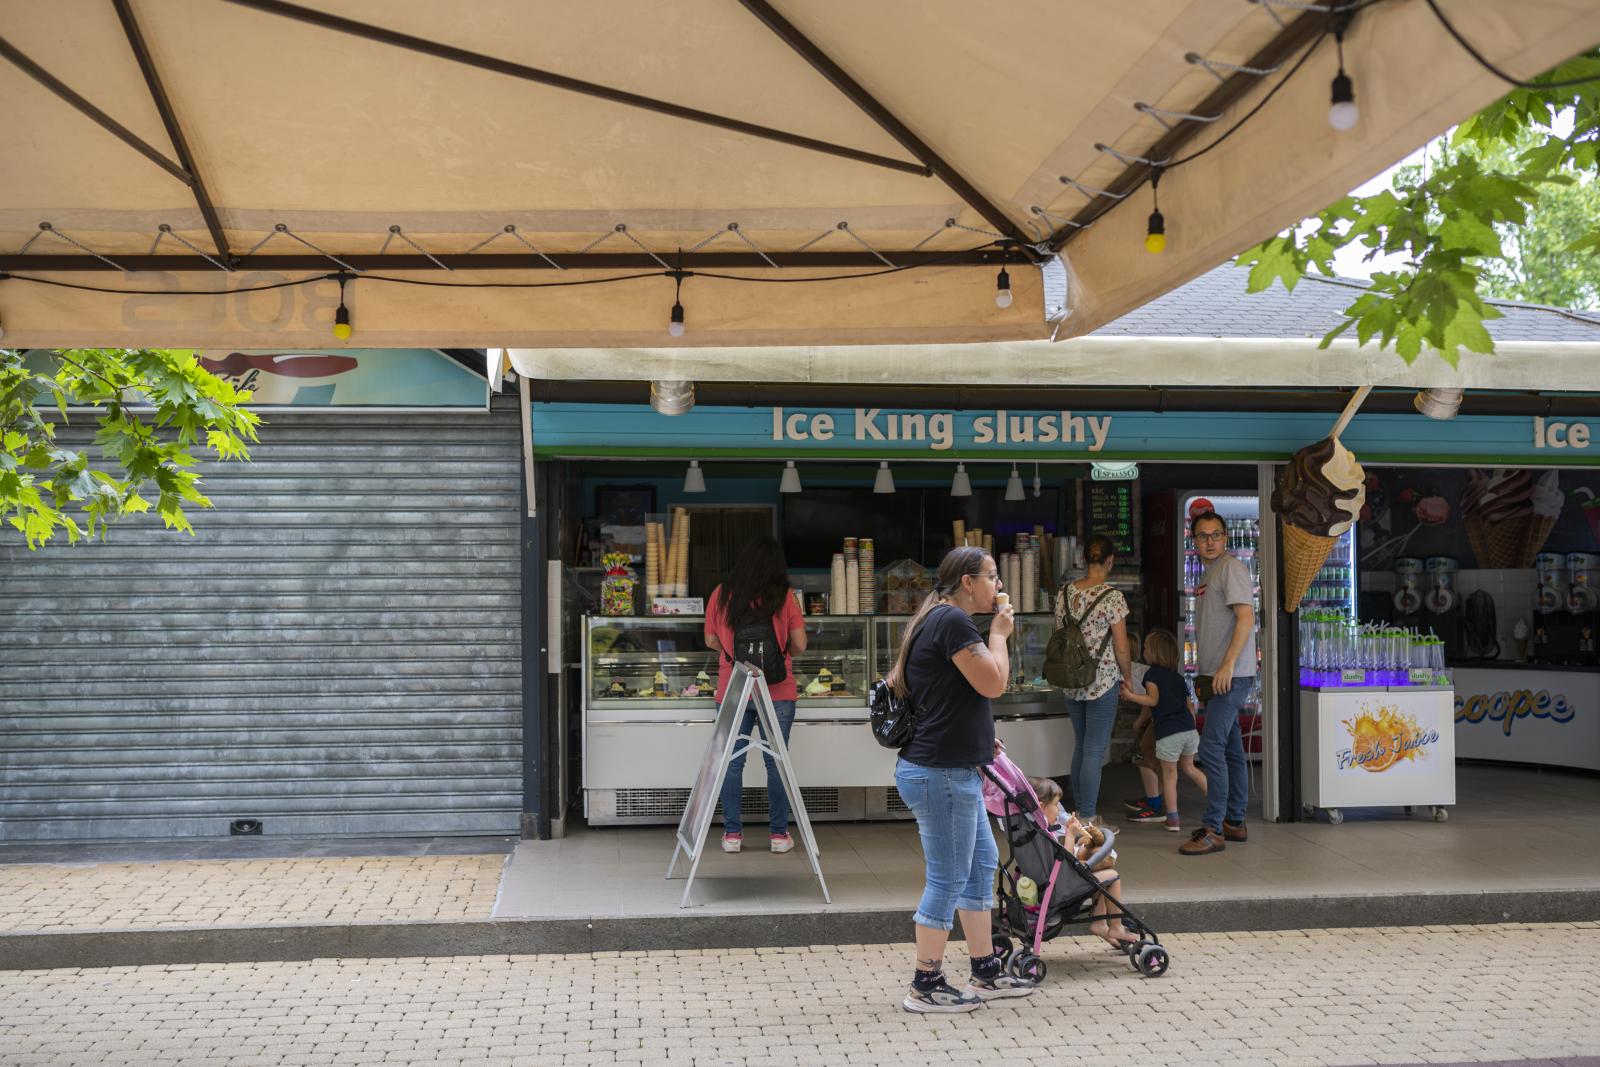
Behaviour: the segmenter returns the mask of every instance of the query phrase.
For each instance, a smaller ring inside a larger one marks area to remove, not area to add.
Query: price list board
[[[1097,534],[1109,537],[1116,546],[1119,563],[1139,563],[1139,510],[1137,480],[1108,482],[1080,482],[1079,530],[1082,541]]]

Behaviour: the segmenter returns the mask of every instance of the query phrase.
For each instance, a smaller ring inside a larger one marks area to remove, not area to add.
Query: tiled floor
[[[1398,809],[1350,810],[1343,824],[1250,822],[1251,840],[1209,857],[1183,857],[1176,850],[1183,837],[1152,824],[1119,826],[1119,864],[1133,902],[1365,894],[1465,892],[1600,887],[1600,785],[1591,775],[1463,764],[1458,771],[1458,803],[1445,823],[1433,822],[1424,810],[1408,818]],[[673,827],[579,830],[562,840],[518,843],[495,909],[495,917],[643,916],[678,913],[686,864],[681,858],[672,881],[664,877],[674,846]],[[835,909],[912,909],[922,889],[922,858],[914,823],[815,823],[823,869]],[[747,852],[729,856],[717,850],[715,825],[690,896],[696,908],[735,913],[827,910],[802,850],[774,857],[759,832],[747,835]],[[1117,798],[1138,791],[1130,768],[1108,768],[1104,788],[1108,816]],[[1179,795],[1184,810],[1198,813],[1201,799],[1193,791]]]

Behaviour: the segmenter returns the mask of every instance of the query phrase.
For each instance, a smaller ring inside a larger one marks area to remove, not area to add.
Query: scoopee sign
[[[1510,670],[1460,668],[1455,673],[1454,731],[1459,755],[1469,758],[1554,765],[1600,770],[1600,675],[1593,671],[1520,669]]]

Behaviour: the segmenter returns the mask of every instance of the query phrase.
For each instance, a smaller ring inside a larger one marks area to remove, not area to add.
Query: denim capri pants
[[[913,921],[920,926],[950,931],[957,910],[988,911],[994,906],[993,887],[999,858],[997,844],[988,825],[982,793],[982,775],[976,767],[932,768],[898,759],[894,778],[901,797],[915,815],[926,863],[925,888]]]

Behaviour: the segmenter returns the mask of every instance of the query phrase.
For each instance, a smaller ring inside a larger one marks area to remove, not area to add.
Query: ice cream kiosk
[[[1392,625],[1367,624],[1341,611],[1300,611],[1302,600],[1330,551],[1352,528],[1365,499],[1365,471],[1338,438],[1367,392],[1359,390],[1329,436],[1298,451],[1279,477],[1270,505],[1280,518],[1284,556],[1284,611],[1298,613],[1300,672],[1297,706],[1301,740],[1299,771],[1306,817],[1323,810],[1331,822],[1342,823],[1346,807],[1401,806],[1409,812],[1425,806],[1439,822],[1455,802],[1454,692],[1439,639]]]

